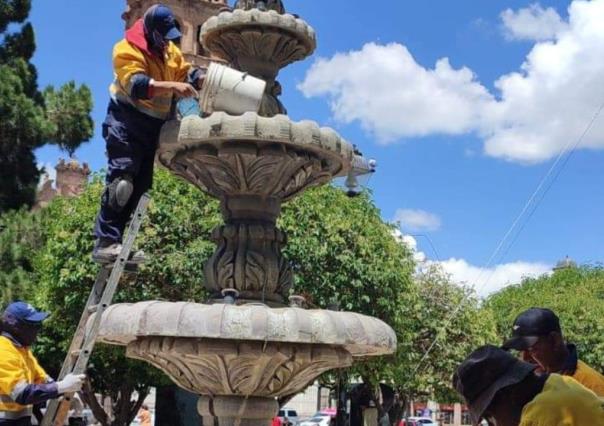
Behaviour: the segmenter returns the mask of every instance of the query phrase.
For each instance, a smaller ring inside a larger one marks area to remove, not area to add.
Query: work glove
[[[58,394],[79,392],[82,388],[87,375],[81,374],[68,374],[65,378],[57,383]]]

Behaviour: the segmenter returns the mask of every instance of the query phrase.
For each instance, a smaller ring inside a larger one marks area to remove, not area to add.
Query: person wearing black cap
[[[59,397],[64,393],[77,392],[81,389],[86,376],[70,374],[58,382],[52,381],[38,362],[30,349],[35,342],[44,320],[48,317],[48,313],[40,312],[25,302],[14,302],[7,307],[2,316],[0,324],[0,426],[30,426],[33,406]]]
[[[127,30],[125,38],[116,44],[113,51],[113,64],[115,79],[110,88],[111,97],[106,118],[103,124],[103,136],[106,142],[108,161],[105,190],[103,194],[94,232],[97,239],[92,259],[100,263],[114,262],[120,252],[123,233],[127,222],[142,196],[152,185],[154,163],[161,127],[172,115],[173,97],[196,97],[205,77],[205,71],[186,62],[182,53],[175,43],[181,36],[173,13],[166,5],[156,4],[148,9],[142,17]],[[143,252],[136,252],[133,261],[143,261]]]
[[[489,345],[475,350],[457,369],[453,379],[453,386],[466,401],[474,425],[478,425],[484,419],[492,426],[575,426],[604,425],[604,401],[570,377],[556,374],[535,374],[536,365],[521,361],[505,350]]]
[[[541,308],[531,308],[521,313],[513,323],[512,337],[503,344],[503,348],[507,350],[512,349],[522,351],[526,360],[533,361],[539,366],[541,371],[549,373],[556,373],[571,376],[580,383],[600,396],[604,398],[604,376],[578,359],[576,346],[572,344],[566,344],[561,330],[559,318],[552,310]]]

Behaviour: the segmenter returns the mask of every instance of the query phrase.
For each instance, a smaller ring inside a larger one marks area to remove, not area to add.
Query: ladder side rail
[[[85,337],[85,327],[90,316],[89,307],[99,303],[110,269],[103,267],[97,275],[93,289],[90,294],[85,308],[83,312],[71,343],[57,380],[61,380],[72,371],[75,361],[73,353],[81,348]],[[55,417],[59,404],[59,400],[53,400],[49,402],[45,416],[51,419]],[[50,426],[45,421],[42,426]]]

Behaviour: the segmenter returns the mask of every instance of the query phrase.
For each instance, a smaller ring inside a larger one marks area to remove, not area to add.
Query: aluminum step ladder
[[[103,314],[111,304],[122,276],[126,272],[135,274],[138,270],[138,264],[130,260],[131,252],[151,198],[145,193],[140,199],[131,221],[120,253],[115,263],[102,265],[90,294],[63,364],[58,380],[62,380],[69,374],[85,374],[88,366],[89,361],[97,339]],[[62,398],[50,401],[42,422],[42,426],[64,426],[74,393],[66,393]],[[96,315],[90,327],[86,327],[92,315]]]

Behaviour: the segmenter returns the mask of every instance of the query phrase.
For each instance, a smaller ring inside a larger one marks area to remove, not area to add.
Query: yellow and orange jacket
[[[47,384],[49,377],[39,364],[29,348],[22,347],[6,336],[0,336],[0,420],[15,420],[32,415],[32,406],[29,402],[33,400],[42,401],[58,396],[56,384]]]
[[[154,95],[149,87],[149,80],[163,81],[184,82],[189,78],[189,74],[192,70],[192,65],[186,61],[180,49],[173,43],[169,41],[165,57],[160,57],[151,51],[144,34],[144,26],[142,20],[138,20],[126,33],[126,37],[114,46],[113,55],[114,81],[110,87],[110,94],[114,100],[131,105],[141,112],[157,119],[166,120],[170,118],[172,110],[173,95],[169,93],[161,95]]]
[[[571,377],[552,373],[547,380],[543,389],[531,402],[524,406],[519,426],[577,426],[604,425],[604,401],[596,396],[593,392],[586,388]]]
[[[559,373],[573,378],[587,388],[593,391],[597,395],[602,398],[604,398],[604,376],[583,362],[578,359],[578,355],[576,345],[572,344],[566,344],[570,355]]]
[[[577,381],[587,388],[593,391],[597,395],[602,398],[604,398],[604,376],[583,362],[578,360],[577,365],[575,373],[571,376]]]

